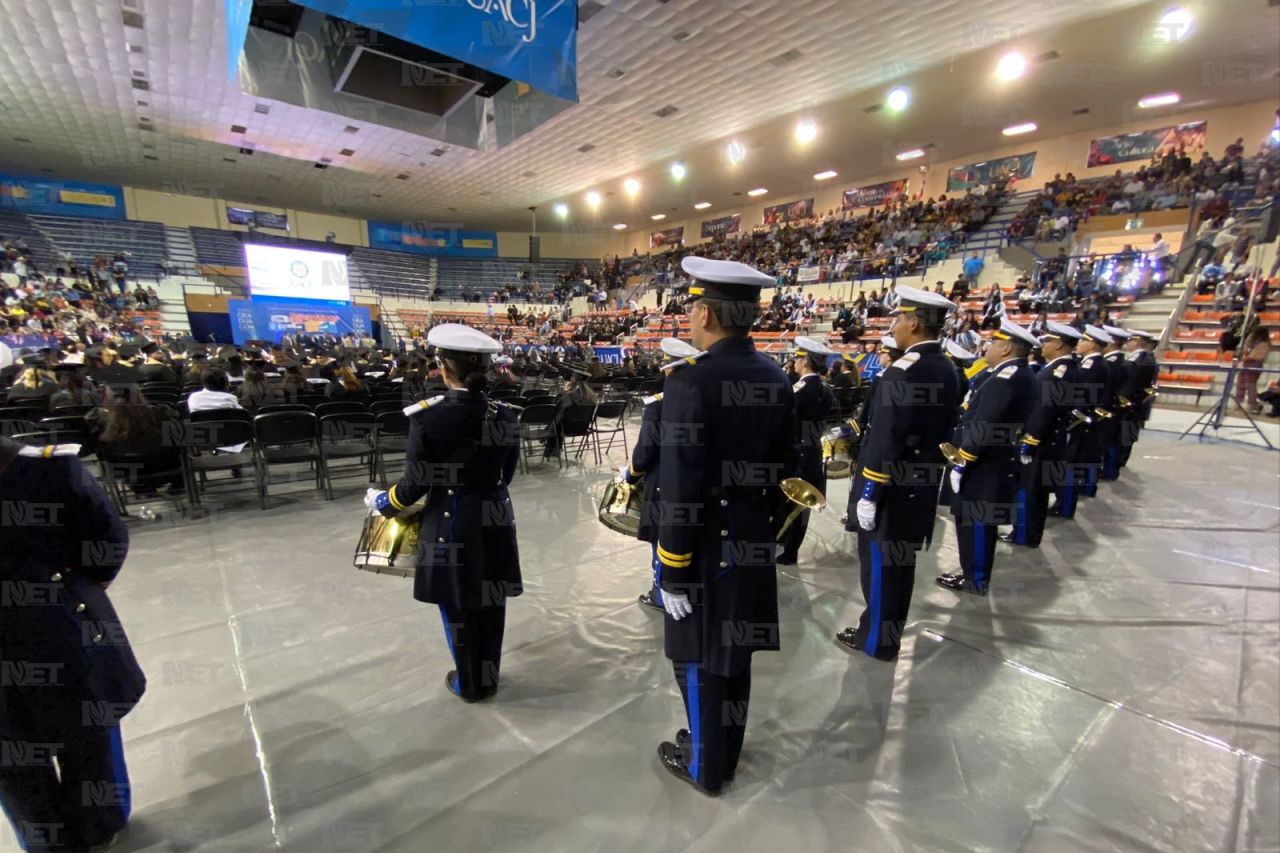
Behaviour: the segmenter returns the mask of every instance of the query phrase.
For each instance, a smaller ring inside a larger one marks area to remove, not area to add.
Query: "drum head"
[[[825,471],[828,479],[844,479],[850,477],[852,467],[850,461],[834,459],[825,462]]]
[[[373,511],[365,519],[353,559],[354,567],[362,571],[406,577],[414,576],[416,569],[415,553],[418,546],[422,512],[420,507],[390,520]]]

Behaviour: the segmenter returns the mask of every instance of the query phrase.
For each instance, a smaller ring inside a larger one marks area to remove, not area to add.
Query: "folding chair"
[[[560,461],[562,466],[568,466],[566,452],[570,449],[571,439],[577,439],[577,444],[574,450],[574,457],[579,460],[592,438],[592,425],[597,407],[594,403],[585,405],[573,405],[562,410],[557,426],[561,446]],[[597,447],[595,451],[596,465],[600,463],[599,451]]]
[[[370,406],[369,411],[376,416],[386,413],[401,413],[407,404],[398,399],[394,400],[375,400]]]
[[[388,453],[403,453],[407,451],[407,444],[410,427],[409,418],[400,409],[375,414],[377,428],[375,436],[375,448],[377,455],[377,463],[378,481],[384,483],[388,481],[386,459]]]
[[[617,400],[598,404],[591,428],[598,465],[602,456],[608,454],[620,434],[624,450],[629,449],[625,426],[625,421],[628,404],[626,400]],[[608,436],[608,443],[602,451],[600,444],[601,436]]]
[[[272,414],[282,412],[311,412],[311,407],[301,403],[281,403],[279,404],[272,404],[259,408],[257,415]]]
[[[313,410],[317,416],[322,418],[327,415],[346,413],[362,413],[366,411],[365,405],[359,402],[344,400],[342,401],[328,402],[316,405]]]
[[[558,411],[555,405],[533,405],[525,408],[519,417],[521,428],[521,444],[520,465],[523,473],[529,473],[528,461],[530,452],[538,452],[543,450],[547,441],[554,438]]]
[[[330,463],[346,459],[355,459],[362,462],[369,483],[375,482],[377,452],[375,447],[376,419],[372,414],[362,411],[323,415],[319,417],[320,431],[320,453],[324,463],[324,474],[328,499],[333,499],[332,480],[334,467]]]
[[[318,447],[318,419],[311,411],[273,411],[254,417],[254,456],[261,476],[258,482],[261,508],[266,510],[270,478],[270,464],[309,463],[314,469],[316,490],[325,491],[324,462]]]
[[[251,444],[254,436],[254,427],[251,419],[236,417],[221,419],[204,417],[184,425],[184,446],[189,490],[194,504],[200,504],[208,479],[208,474],[220,471],[232,471],[236,478],[235,471],[249,468],[256,487],[260,494],[262,489],[261,477],[252,448],[236,452],[219,452],[219,448]],[[241,410],[216,410],[211,412],[201,412],[197,415],[213,415],[219,411],[236,412]]]

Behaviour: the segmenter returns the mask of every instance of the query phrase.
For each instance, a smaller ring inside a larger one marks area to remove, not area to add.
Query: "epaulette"
[[[1017,364],[1011,361],[999,367],[993,375],[993,378],[1008,379],[1017,371]]]
[[[59,444],[57,445],[46,445],[42,447],[24,446],[19,450],[18,455],[27,458],[50,458],[56,456],[73,456],[78,455],[82,446],[78,444]]]
[[[642,405],[647,406],[656,402],[660,402],[663,398],[663,392],[657,392],[659,393],[642,398]]]
[[[918,352],[910,352],[905,354],[891,364],[891,367],[897,368],[905,370],[918,361],[920,356]]]
[[[1063,364],[1055,368],[1053,372],[1053,376],[1058,379],[1062,379],[1066,375],[1069,365]]]
[[[445,395],[438,395],[429,399],[417,402],[405,408],[403,412],[406,416],[410,416],[426,410],[440,403],[445,399]]]

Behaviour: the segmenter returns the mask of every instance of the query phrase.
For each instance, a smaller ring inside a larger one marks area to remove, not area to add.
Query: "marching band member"
[[[637,538],[652,545],[652,585],[650,590],[637,598],[640,604],[664,612],[661,594],[661,565],[657,552],[658,530],[658,505],[661,440],[662,391],[645,400],[639,439],[633,451],[631,463],[622,467],[621,476],[626,483],[633,484],[643,480],[643,501]],[[705,354],[691,345],[676,338],[664,338],[660,344],[662,351],[674,360],[660,367],[664,377],[682,365],[694,363]]]
[[[1038,342],[1026,329],[1004,318],[993,336],[985,357],[990,367],[990,380],[983,383],[966,402],[955,446],[962,463],[952,466],[948,477],[954,496],[950,506],[956,530],[961,572],[940,574],[936,583],[948,588],[985,595],[989,587],[997,541],[998,525],[1012,523],[1008,509],[1014,498],[1018,475],[1017,437],[1031,407],[1034,378],[1026,359]]]
[[[775,284],[772,278],[742,263],[686,256],[681,266],[693,279],[688,310],[693,344],[708,354],[696,364],[672,373],[665,382],[661,426],[664,446],[660,456],[659,537],[658,548],[665,619],[665,648],[683,697],[689,727],[657,748],[662,767],[707,795],[715,795],[734,775],[745,735],[753,653],[779,649],[775,545],[780,520],[775,518],[777,486],[797,465],[794,393],[782,369],[758,351],[748,333],[759,311],[760,287]]]
[[[1095,418],[1094,424],[1086,429],[1079,448],[1077,459],[1082,468],[1083,478],[1081,492],[1084,497],[1095,497],[1102,460],[1104,438],[1109,432],[1113,420],[1108,409],[1111,404],[1108,393],[1110,375],[1103,353],[1111,338],[1102,328],[1092,325],[1086,325],[1082,339],[1077,346],[1077,352],[1081,357],[1079,365],[1080,385],[1086,397],[1086,406]]]
[[[1102,471],[1099,477],[1103,480],[1113,480],[1118,479],[1123,448],[1132,442],[1130,422],[1132,401],[1123,394],[1130,380],[1130,366],[1122,349],[1130,336],[1129,331],[1110,325],[1102,327],[1110,339],[1103,356],[1109,372],[1108,395],[1111,401],[1111,410],[1114,416],[1110,421],[1112,425],[1105,435],[1107,442],[1104,446]]]
[[[456,666],[445,678],[447,689],[469,703],[490,697],[497,691],[507,600],[523,593],[514,515],[508,491],[519,458],[519,421],[510,407],[487,399],[489,357],[501,351],[501,345],[483,332],[458,324],[443,324],[430,329],[427,342],[436,348],[436,360],[448,390],[441,395],[414,405],[403,476],[386,492],[369,489],[365,505],[393,518],[425,496],[413,597],[440,606],[448,645]]]
[[[838,354],[822,343],[812,338],[801,336],[796,338],[797,351],[793,361],[793,370],[800,377],[793,387],[799,432],[800,466],[798,476],[822,492],[826,491],[826,478],[822,449],[822,424],[829,416],[834,403],[833,391],[822,380],[828,359]],[[777,565],[796,565],[800,548],[806,534],[811,510],[804,510],[783,535]]]
[[[863,441],[849,502],[856,507],[845,527],[857,533],[862,590],[867,604],[856,628],[846,628],[835,637],[841,646],[890,662],[897,658],[913,588],[916,552],[931,539],[942,459],[939,447],[947,438],[958,402],[956,369],[942,353],[939,337],[947,315],[955,306],[943,295],[901,286],[899,307],[890,332],[904,353],[881,374],[869,429]]]
[[[1017,514],[1012,533],[1000,537],[1006,541],[1028,547],[1038,547],[1042,539],[1048,508],[1049,494],[1063,479],[1062,471],[1068,458],[1068,427],[1073,420],[1073,390],[1076,380],[1073,352],[1074,340],[1066,331],[1079,335],[1073,328],[1050,322],[1045,327],[1052,332],[1041,340],[1040,348],[1045,364],[1036,372],[1032,405],[1026,420],[1018,451],[1021,464],[1019,487],[1016,494]]]

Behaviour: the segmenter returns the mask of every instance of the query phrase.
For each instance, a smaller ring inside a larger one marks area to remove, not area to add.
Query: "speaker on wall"
[[[529,241],[529,263],[538,263],[540,260],[540,236],[530,236]]]

